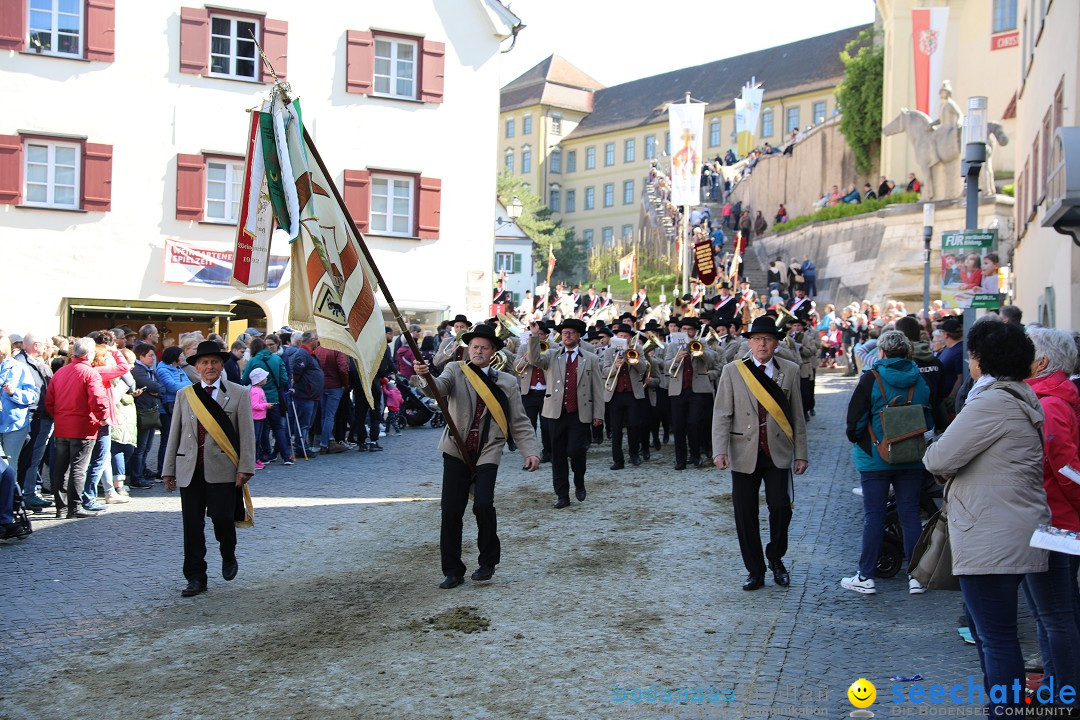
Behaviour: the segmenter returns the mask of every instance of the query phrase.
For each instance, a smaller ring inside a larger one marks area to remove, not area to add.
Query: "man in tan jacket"
[[[712,428],[714,464],[720,470],[732,468],[732,499],[741,553],[749,574],[743,585],[743,590],[755,590],[763,585],[767,558],[777,586],[790,584],[790,576],[782,560],[787,550],[787,536],[793,498],[790,469],[794,464],[794,473],[801,476],[807,468],[807,440],[799,384],[799,368],[795,363],[776,357],[775,352],[784,333],[771,318],[762,315],[743,336],[749,339],[751,355],[725,365],[715,399]],[[770,541],[763,556],[758,519],[758,495],[763,481],[769,511]]]
[[[569,482],[568,461],[574,475],[575,494],[580,503],[586,496],[584,478],[586,470],[586,454],[590,439],[590,425],[600,427],[604,420],[603,380],[599,363],[595,355],[582,349],[580,341],[586,330],[585,323],[576,319],[568,319],[555,329],[561,334],[562,344],[542,354],[540,350],[539,326],[534,321],[530,326],[531,333],[527,345],[528,362],[544,370],[547,390],[542,416],[548,424],[552,453],[553,486],[557,499],[554,508],[559,509],[569,506]]]
[[[431,397],[433,384],[446,399],[451,418],[464,437],[475,471],[471,474],[447,426],[438,445],[443,454],[442,516],[440,543],[442,569],[445,577],[439,588],[449,589],[462,584],[466,568],[461,559],[462,520],[472,486],[474,495],[473,508],[478,527],[479,568],[471,576],[474,581],[489,581],[500,559],[501,548],[494,505],[494,489],[499,465],[508,437],[512,437],[525,461],[524,469],[532,473],[540,464],[534,433],[523,408],[515,377],[510,373],[493,371],[489,366],[496,352],[502,349],[503,342],[489,325],[480,324],[460,336],[466,344],[467,361],[448,362],[440,376],[434,378],[424,360],[414,361],[415,376],[409,382]]]
[[[601,365],[601,374],[605,378],[604,397],[610,420],[613,465],[609,468],[614,471],[625,468],[625,460],[622,447],[623,428],[627,429],[630,460],[635,467],[642,464],[642,455],[648,453],[648,440],[644,425],[648,418],[648,407],[643,382],[647,361],[638,349],[633,350],[637,355],[637,361],[632,363],[628,359],[629,346],[626,350],[610,351],[606,353]],[[620,324],[614,328],[616,336],[629,345],[634,336],[633,329],[628,324]]]

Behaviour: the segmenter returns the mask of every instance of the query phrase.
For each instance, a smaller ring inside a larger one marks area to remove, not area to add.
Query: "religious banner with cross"
[[[698,204],[700,200],[700,177],[702,158],[702,139],[705,103],[673,103],[668,106],[670,135],[673,141],[671,176],[671,202],[675,205],[685,206]]]

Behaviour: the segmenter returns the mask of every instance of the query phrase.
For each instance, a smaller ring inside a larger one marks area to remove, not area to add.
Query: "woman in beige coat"
[[[1024,701],[1022,692],[1016,699],[1012,691],[1014,680],[1024,684],[1024,664],[1017,632],[1017,590],[1025,574],[1047,570],[1046,552],[1028,545],[1034,529],[1051,519],[1042,484],[1043,445],[1041,434],[1043,415],[1037,396],[1025,382],[1034,358],[1034,347],[1019,326],[986,319],[975,324],[967,339],[972,377],[976,379],[963,410],[936,443],[928,449],[923,462],[928,471],[947,479],[946,498],[954,573],[958,577],[975,632],[991,715],[997,707]],[[1010,689],[1005,696],[991,690],[998,685]]]

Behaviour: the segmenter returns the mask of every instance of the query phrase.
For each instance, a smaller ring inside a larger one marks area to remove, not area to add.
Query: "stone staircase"
[[[762,298],[767,298],[769,294],[768,290],[767,273],[766,267],[763,267],[753,246],[753,241],[750,248],[744,253],[742,267],[740,271],[740,277],[745,277],[749,279],[751,288],[757,292]]]

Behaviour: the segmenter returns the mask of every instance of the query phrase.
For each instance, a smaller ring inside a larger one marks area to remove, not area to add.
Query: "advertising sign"
[[[996,229],[950,231],[942,233],[941,268],[942,285],[941,298],[945,308],[982,308],[997,309],[1001,306],[1000,285],[1000,258],[995,251],[998,237]]]

